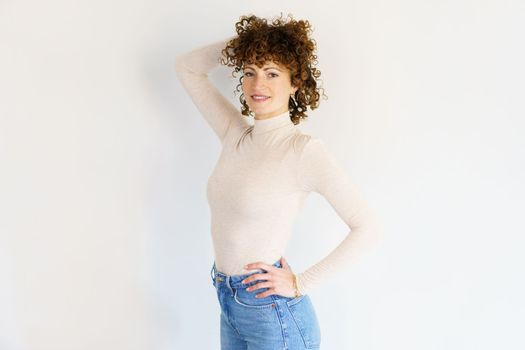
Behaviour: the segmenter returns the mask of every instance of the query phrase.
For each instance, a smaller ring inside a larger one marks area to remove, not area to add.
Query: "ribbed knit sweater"
[[[211,233],[217,270],[230,275],[246,274],[256,271],[243,269],[246,264],[260,261],[270,265],[285,255],[286,248],[293,232],[293,223],[310,192],[315,191],[324,197],[350,229],[342,241],[326,256],[302,272],[296,272],[299,292],[305,294],[350,265],[353,260],[379,244],[382,238],[382,227],[361,193],[322,139],[304,133],[291,120],[288,112],[266,119],[253,119],[253,124],[212,84],[208,77],[211,70],[219,65],[220,52],[226,45],[227,40],[221,40],[178,55],[175,61],[176,74],[195,106],[220,140],[221,152],[217,163],[207,182],[207,196],[211,217]],[[321,236],[335,234],[328,232],[318,232]]]

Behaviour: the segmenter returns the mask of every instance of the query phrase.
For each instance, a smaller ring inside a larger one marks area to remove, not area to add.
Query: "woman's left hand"
[[[293,272],[283,256],[280,260],[282,267],[281,268],[261,262],[252,263],[245,266],[246,269],[255,269],[259,268],[268,271],[265,273],[259,273],[253,274],[243,280],[242,283],[245,284],[255,280],[265,280],[249,287],[245,290],[250,291],[254,291],[263,288],[269,288],[265,292],[255,295],[256,298],[263,298],[275,294],[287,297],[295,297],[294,280]]]

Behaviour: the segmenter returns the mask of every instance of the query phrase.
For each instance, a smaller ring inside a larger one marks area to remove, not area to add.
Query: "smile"
[[[271,97],[259,95],[253,95],[251,96],[254,101],[259,102],[265,101]]]

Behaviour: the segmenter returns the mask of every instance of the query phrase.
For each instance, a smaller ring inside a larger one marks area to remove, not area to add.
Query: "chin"
[[[250,107],[250,110],[254,112],[256,114],[267,114],[271,113],[276,109],[270,108],[272,107],[262,108],[254,108]]]

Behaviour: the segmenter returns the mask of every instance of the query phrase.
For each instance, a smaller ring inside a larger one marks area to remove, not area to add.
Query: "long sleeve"
[[[249,125],[245,118],[235,106],[226,98],[221,93],[212,83],[208,77],[209,72],[214,68],[220,65],[221,50],[226,47],[227,42],[232,38],[223,40],[202,46],[176,56],[175,65],[176,75],[191,98],[194,104],[218,137],[222,144],[230,129],[247,127]]]
[[[368,251],[378,246],[383,238],[382,226],[360,191],[352,181],[333,154],[328,150],[324,142],[317,138],[311,138],[304,148],[299,161],[299,182],[303,191],[314,191],[322,195],[334,209],[342,220],[348,225],[350,231],[339,245],[320,261],[303,272],[297,274],[297,283],[300,294],[305,294],[310,290],[317,287],[324,281],[335,276],[339,272],[348,267],[357,259]]]

